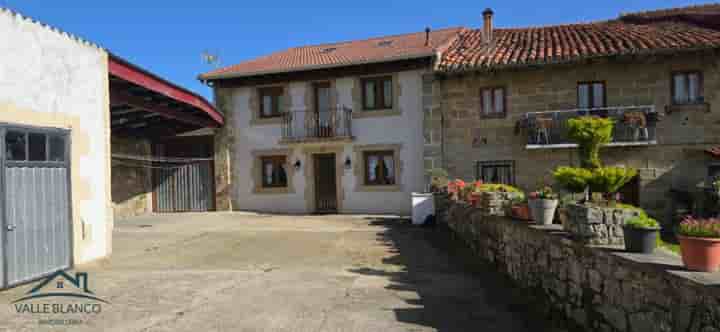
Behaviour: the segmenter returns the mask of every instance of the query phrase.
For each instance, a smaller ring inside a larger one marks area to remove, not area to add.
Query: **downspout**
[[[446,160],[445,155],[445,135],[444,137],[445,129],[445,114],[444,110],[443,101],[440,97],[440,118],[441,116],[440,123],[441,124],[440,131],[440,151],[441,165],[443,169],[447,170]],[[444,80],[440,78],[440,91],[443,91],[444,87]]]

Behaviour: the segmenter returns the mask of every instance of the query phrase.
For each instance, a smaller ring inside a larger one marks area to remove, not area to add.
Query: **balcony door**
[[[314,89],[315,103],[315,113],[317,137],[329,137],[333,136],[332,116],[330,100],[330,96],[331,90],[329,82],[318,82],[313,85]]]

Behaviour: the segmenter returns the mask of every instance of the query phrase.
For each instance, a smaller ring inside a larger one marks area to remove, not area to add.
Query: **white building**
[[[154,189],[125,186],[129,171],[111,178],[111,137],[122,136],[144,141],[206,127],[222,126],[223,119],[203,97],[195,95],[109,53],[99,46],[6,9],[0,8],[0,127],[0,289],[43,277],[56,271],[108,256],[112,250],[113,210],[134,203],[134,198]],[[119,194],[115,203],[112,192]]]
[[[430,109],[432,64],[435,56],[456,36],[459,29],[438,30],[330,44],[293,48],[200,75],[200,79],[214,87],[217,106],[227,119],[226,126],[217,133],[215,145],[217,209],[247,210],[269,212],[296,213],[333,212],[346,213],[383,213],[408,214],[410,210],[410,193],[424,190],[423,131],[424,112]]]

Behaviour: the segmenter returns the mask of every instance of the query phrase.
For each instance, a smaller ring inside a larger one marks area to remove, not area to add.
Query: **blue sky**
[[[487,1],[471,0],[431,1],[427,0],[303,1],[244,1],[240,0],[170,1],[164,0],[86,1],[0,0],[1,5],[97,43],[114,53],[159,75],[207,97],[211,95],[210,90],[195,79],[197,75],[212,68],[201,61],[201,53],[206,50],[219,54],[222,64],[228,65],[288,47],[419,31],[428,26],[434,29],[454,26],[481,27],[483,9],[490,6],[495,12],[495,25],[502,27],[511,27],[568,23],[614,18],[622,12],[691,5],[700,2],[676,0],[577,1],[497,0]]]

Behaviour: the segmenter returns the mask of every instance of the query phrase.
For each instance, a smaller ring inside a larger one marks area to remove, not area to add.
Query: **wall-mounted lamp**
[[[301,167],[301,162],[298,158],[294,164],[294,166],[295,170],[299,170]]]
[[[344,165],[347,170],[351,169],[351,165],[352,166],[350,157],[348,156],[345,161]]]

